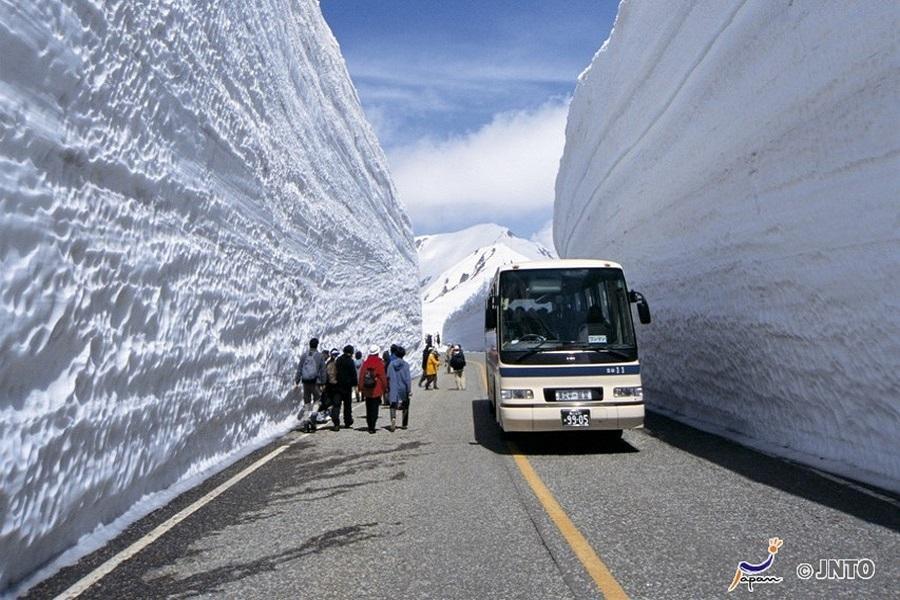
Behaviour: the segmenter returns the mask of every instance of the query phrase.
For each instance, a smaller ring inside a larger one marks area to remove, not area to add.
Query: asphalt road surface
[[[643,430],[627,431],[621,441],[612,442],[594,435],[540,435],[503,439],[489,412],[480,366],[470,359],[467,391],[454,391],[450,376],[441,375],[440,391],[415,390],[409,430],[387,431],[388,416],[383,408],[376,435],[364,432],[363,405],[357,405],[354,429],[292,434],[251,455],[137,523],[110,544],[31,590],[29,598],[55,597],[164,522],[274,450],[280,452],[87,588],[81,598],[436,598],[597,598],[622,592],[629,598],[900,598],[900,505],[895,497],[880,497],[651,414]],[[777,579],[727,591],[739,562],[760,563],[767,557],[770,537],[784,540],[765,576]],[[816,579],[821,559],[853,559],[831,570],[832,579]],[[815,570],[809,579],[799,579],[796,569],[805,562]]]

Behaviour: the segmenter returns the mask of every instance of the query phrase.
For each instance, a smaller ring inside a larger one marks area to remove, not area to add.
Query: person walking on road
[[[432,348],[431,345],[426,342],[425,348],[422,353],[422,373],[418,385],[420,388],[425,382],[427,378],[427,365],[429,357],[430,357]]]
[[[402,423],[401,428],[406,430],[408,425],[409,406],[411,394],[411,377],[409,365],[404,359],[405,349],[401,346],[396,346],[394,353],[394,357],[387,370],[388,388],[391,422],[389,429],[392,433],[396,426],[396,410],[403,411]]]
[[[354,356],[354,363],[358,377],[363,363],[362,352],[357,350]],[[357,386],[354,384],[353,388],[356,402],[362,401],[362,396]]]
[[[352,391],[357,387],[358,377],[358,371],[355,365],[353,357],[353,346],[348,345],[343,348],[343,353],[335,360],[336,376],[335,395],[336,393],[335,412],[339,411],[341,404],[343,407],[343,416],[344,428],[349,428],[353,425],[352,406]]]
[[[437,350],[433,350],[428,356],[425,369],[426,379],[425,389],[429,390],[432,383],[435,390],[439,389],[437,383],[437,377],[439,366],[439,356]]]
[[[374,434],[381,400],[387,388],[384,363],[380,357],[380,348],[376,345],[371,345],[368,356],[362,365],[358,379],[358,387],[366,402],[366,411],[367,429],[370,434]]]
[[[338,396],[338,389],[337,368],[336,361],[339,355],[339,351],[335,348],[330,351],[329,357],[326,362],[326,381],[323,396],[321,411],[326,415],[330,414],[333,424],[332,429],[339,432],[340,426],[340,400]]]
[[[384,364],[386,374],[389,366],[394,358],[394,353],[396,348],[396,344],[392,344],[389,351],[384,351],[382,355],[382,360]],[[382,406],[386,407],[389,406],[387,394],[386,392],[382,400]]]
[[[454,372],[457,390],[465,390],[465,383],[464,370],[466,362],[461,346],[455,344],[449,362],[450,366]]]
[[[302,384],[303,394],[303,406],[297,419],[302,419],[304,414],[313,408],[313,404],[320,401],[320,392],[319,385],[325,383],[326,377],[324,360],[318,350],[318,338],[312,338],[309,343],[309,349],[301,355],[295,379],[295,388]]]

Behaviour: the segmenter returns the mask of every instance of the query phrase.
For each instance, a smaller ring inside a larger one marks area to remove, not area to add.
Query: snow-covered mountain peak
[[[461,343],[468,348],[480,348],[482,333],[476,325],[447,328],[448,319],[455,323],[464,316],[466,322],[476,323],[481,311],[487,286],[499,266],[516,262],[555,258],[555,254],[539,243],[518,237],[505,227],[493,223],[476,225],[457,232],[420,236],[415,239],[420,261],[420,281],[423,306],[423,330],[427,333],[441,333],[444,340]]]
[[[504,245],[510,250],[526,256],[528,260],[555,257],[554,253],[540,244],[518,237],[507,227],[492,223],[485,223],[472,226],[456,232],[417,236],[415,242],[420,261],[420,286],[423,291],[438,279],[440,275],[467,257],[475,254],[480,250],[496,245]]]

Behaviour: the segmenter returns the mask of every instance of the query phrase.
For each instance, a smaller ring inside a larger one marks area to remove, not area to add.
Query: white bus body
[[[644,406],[639,363],[630,306],[636,303],[642,324],[650,322],[649,307],[641,294],[628,291],[621,266],[605,260],[549,260],[513,264],[501,267],[493,278],[485,309],[485,341],[489,399],[497,421],[503,431],[514,432],[573,430],[610,430],[614,432],[643,426]]]

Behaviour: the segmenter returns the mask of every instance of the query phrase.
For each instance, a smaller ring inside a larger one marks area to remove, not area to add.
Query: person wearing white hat
[[[380,348],[374,344],[369,347],[368,355],[361,367],[359,374],[358,387],[366,402],[366,413],[367,429],[370,434],[376,433],[375,427],[378,417],[378,413],[382,398],[387,390],[387,383],[384,363],[380,357]]]

